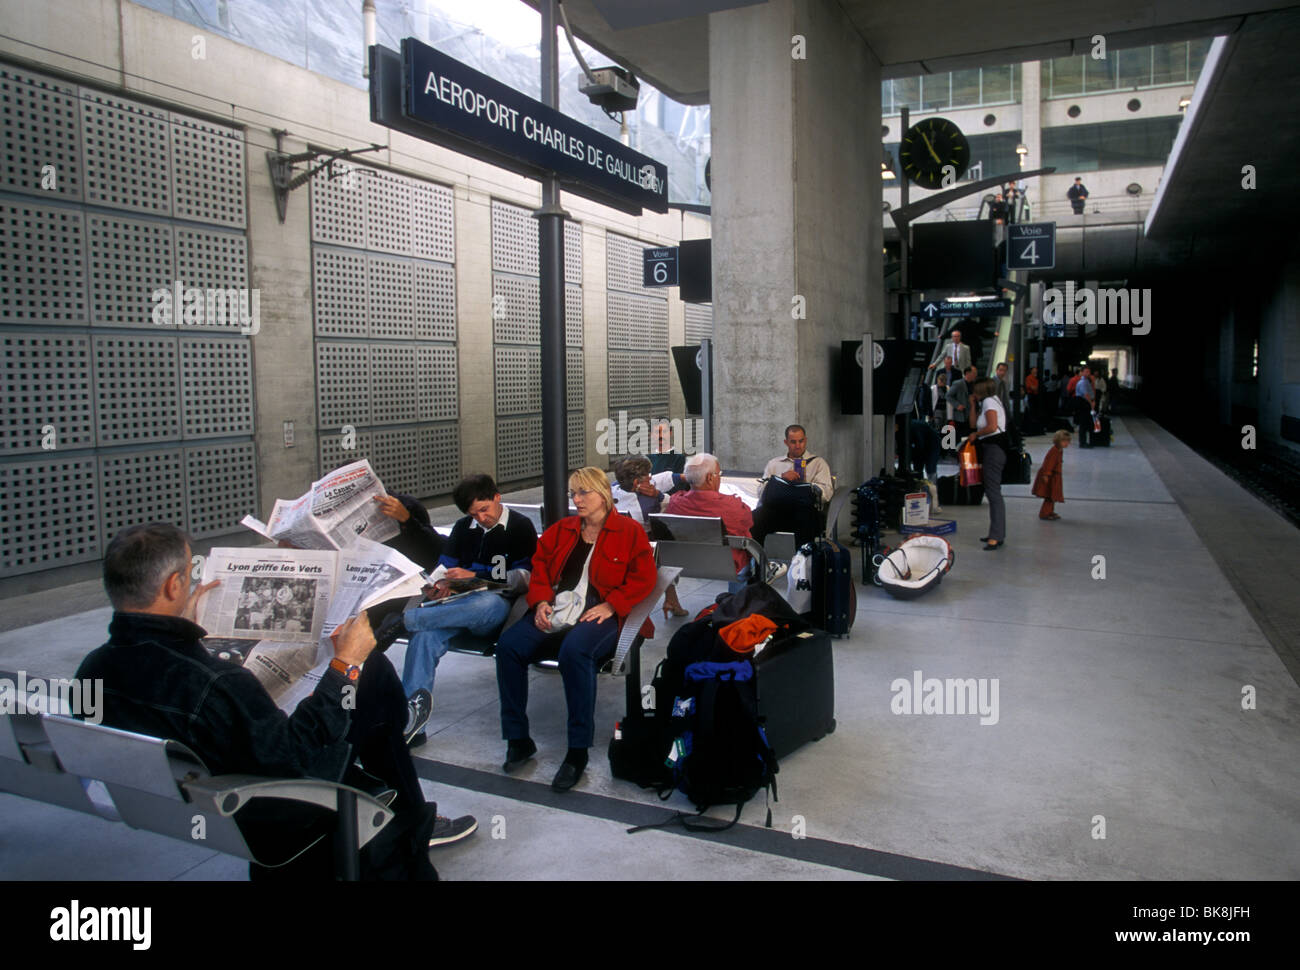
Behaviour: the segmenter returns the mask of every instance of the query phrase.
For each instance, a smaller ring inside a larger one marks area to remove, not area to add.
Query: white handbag
[[[579,581],[574,590],[560,592],[556,598],[550,620],[552,631],[562,631],[574,626],[586,611],[585,605],[588,588],[588,572],[594,549],[594,544],[584,564]]]

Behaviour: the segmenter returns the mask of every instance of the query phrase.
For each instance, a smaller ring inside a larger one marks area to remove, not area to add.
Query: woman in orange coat
[[[1046,455],[1036,477],[1031,493],[1044,499],[1039,515],[1040,519],[1057,520],[1061,517],[1054,511],[1054,503],[1063,502],[1062,467],[1063,450],[1069,446],[1072,436],[1070,431],[1060,430],[1053,435],[1053,446]]]

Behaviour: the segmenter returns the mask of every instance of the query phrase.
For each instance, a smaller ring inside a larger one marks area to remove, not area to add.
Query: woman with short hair
[[[652,473],[652,462],[644,456],[631,456],[616,463],[614,469],[616,483],[612,490],[616,510],[627,515],[643,526],[648,536],[650,532],[650,515],[661,512],[668,494],[689,486],[683,476],[670,471]],[[682,607],[677,596],[675,583],[666,590],[663,608],[665,619],[670,616],[685,617],[688,611]]]
[[[1007,459],[1007,417],[1003,406],[996,393],[996,381],[986,378],[977,382],[972,390],[972,398],[980,407],[975,429],[968,437],[968,441],[976,443],[982,468],[984,491],[989,503],[990,516],[989,535],[983,538],[985,551],[1000,550],[1005,543],[1005,505],[1001,490],[1002,477]]]
[[[531,759],[538,749],[530,735],[527,715],[528,665],[556,646],[568,712],[568,751],[551,785],[556,792],[571,789],[584,772],[594,737],[596,678],[600,666],[615,649],[621,625],[633,608],[654,590],[658,570],[643,527],[616,512],[606,473],[592,466],[578,469],[569,477],[569,496],[578,513],[560,520],[547,529],[537,541],[527,599],[531,611],[501,635],[495,651],[503,736],[508,744],[503,770],[509,772]]]

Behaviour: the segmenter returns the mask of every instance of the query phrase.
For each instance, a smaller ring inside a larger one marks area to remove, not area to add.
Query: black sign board
[[[1037,270],[1055,268],[1055,223],[1029,223],[1027,224],[1012,224],[1007,227],[1007,265],[1009,270]]]
[[[647,287],[674,286],[678,284],[678,247],[649,248],[643,251],[643,285]]]
[[[689,303],[708,303],[712,301],[711,248],[711,239],[682,240],[679,246],[679,277],[680,283],[679,296],[682,301]]]
[[[902,414],[910,411],[928,362],[930,346],[927,342],[896,339],[874,341],[872,358],[873,370],[873,413],[877,415]],[[839,370],[841,415],[862,414],[862,374],[863,358],[861,341],[842,341]]]
[[[942,318],[989,317],[997,317],[1010,315],[1010,301],[1006,299],[992,299],[994,300],[966,301],[932,300],[923,302],[920,309],[922,318],[927,321],[934,321]]]
[[[462,151],[467,141],[480,149],[469,154],[538,178],[554,172],[569,191],[638,215],[642,208],[662,213],[667,211],[667,171],[666,166],[476,70],[413,38],[402,40],[402,116],[422,132],[417,136]],[[372,117],[375,103],[376,75],[372,75]],[[401,130],[413,133],[405,124]]]

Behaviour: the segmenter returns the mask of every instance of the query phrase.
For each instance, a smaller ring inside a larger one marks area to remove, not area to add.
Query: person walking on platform
[[[1085,366],[1080,372],[1078,380],[1074,388],[1073,397],[1076,423],[1079,429],[1080,449],[1086,449],[1092,447],[1090,443],[1093,430],[1093,413],[1095,409],[1094,389],[1091,378],[1091,370]]]
[[[1040,509],[1039,518],[1045,520],[1057,520],[1061,518],[1054,510],[1055,503],[1064,502],[1062,477],[1063,457],[1063,450],[1069,446],[1072,436],[1069,431],[1059,430],[1053,436],[1053,447],[1048,451],[1038,472],[1032,488],[1032,494],[1044,500]]]
[[[979,405],[979,416],[975,429],[967,439],[979,446],[984,490],[989,502],[990,520],[988,536],[983,538],[985,551],[1000,550],[1005,543],[1005,505],[1001,490],[1002,477],[1007,458],[1007,418],[1003,407],[996,394],[996,382],[987,378],[975,383],[973,398]]]

